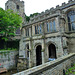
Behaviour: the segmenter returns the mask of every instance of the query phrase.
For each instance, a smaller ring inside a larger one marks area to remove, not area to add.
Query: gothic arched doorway
[[[56,48],[54,44],[50,44],[48,47],[49,54],[49,58],[55,58],[56,60]]]
[[[37,66],[41,64],[42,64],[42,60],[41,49],[42,49],[41,45],[38,45],[36,48],[36,66]]]

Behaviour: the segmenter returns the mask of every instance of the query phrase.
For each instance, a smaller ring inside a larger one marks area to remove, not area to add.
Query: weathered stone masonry
[[[26,22],[24,19],[24,23],[22,27],[22,33],[20,43],[19,53],[19,57],[20,59],[24,59],[27,61],[24,61],[25,65],[25,69],[27,65],[27,69],[28,68],[40,65],[45,63],[49,61],[50,57],[52,60],[53,58],[56,59],[63,56],[69,54],[69,53],[73,53],[75,52],[74,48],[75,50],[75,41],[74,43],[75,39],[75,0],[69,0],[68,3],[63,2],[61,6],[57,5],[56,8],[53,8],[53,7],[49,10],[47,10],[44,12],[39,13],[37,16],[31,17],[29,22]],[[18,10],[19,8],[19,12],[22,17],[24,16],[24,2],[22,2],[19,0],[8,0],[8,2],[6,4],[7,7],[5,8],[7,9],[9,5],[9,8],[14,9],[14,11],[18,11],[16,9],[16,6]],[[11,2],[11,6],[10,4]]]
[[[54,59],[64,56],[62,55],[67,55],[67,54],[75,52],[75,45],[74,47],[75,43],[75,32],[74,34],[75,30],[74,28],[75,24],[75,17],[73,18],[71,18],[72,15],[75,16],[75,1],[73,0],[69,0],[68,3],[62,3],[62,5],[61,6],[57,5],[56,8],[51,8],[50,10],[46,10],[45,12],[40,13],[36,16],[30,18],[30,21],[25,23],[25,25],[23,25],[22,30],[22,35],[20,43],[19,57],[22,58],[29,58],[27,59],[29,62],[28,66],[31,67],[36,66],[41,64],[45,64],[43,63],[48,62],[48,59],[54,57],[52,58],[56,58]],[[71,21],[73,20],[73,25]],[[69,20],[70,17],[70,22]],[[39,51],[39,55],[38,53]],[[39,60],[38,58],[39,56]]]
[[[59,58],[54,61],[48,62],[39,66],[31,68],[27,70],[14,74],[12,75],[64,75],[64,72],[66,72],[68,68],[69,69],[74,63],[75,65],[75,53],[69,55],[63,56]]]
[[[0,65],[1,63],[0,67],[4,67],[8,69],[9,70],[13,68],[16,68],[18,66],[16,65],[18,60],[16,57],[18,56],[18,51],[13,51],[15,50],[11,51],[7,51],[9,50],[5,51],[0,51]]]

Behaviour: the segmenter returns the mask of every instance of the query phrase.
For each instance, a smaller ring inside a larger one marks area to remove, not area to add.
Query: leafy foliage
[[[74,63],[73,67],[69,68],[66,73],[66,75],[73,74],[75,74],[75,65]]]
[[[30,14],[30,17],[33,17],[35,14],[35,16],[39,14],[38,13],[37,13]]]
[[[18,49],[15,48],[9,48],[5,49],[0,49],[0,51],[8,51],[6,50],[10,51],[12,50],[13,51]]]
[[[35,16],[39,14],[40,13],[32,13],[34,14],[30,14],[30,16],[25,15],[26,21],[30,22],[29,21],[31,16],[32,18],[35,14]]]
[[[1,8],[0,9],[0,35],[4,35],[3,36],[2,40],[3,38],[6,42],[7,41],[9,36],[15,36],[15,31],[18,30],[16,29],[20,27],[22,23],[22,19],[18,14],[13,12],[13,11],[9,9],[6,11]]]
[[[26,21],[28,21],[29,23],[30,17],[26,15],[25,15]]]

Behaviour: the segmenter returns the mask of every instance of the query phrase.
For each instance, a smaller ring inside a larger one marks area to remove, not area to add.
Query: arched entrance
[[[36,66],[40,65],[41,63],[42,65],[42,61],[41,50],[42,49],[41,45],[38,45],[36,48]]]
[[[49,58],[56,58],[56,48],[54,44],[50,44],[48,47],[49,54]]]

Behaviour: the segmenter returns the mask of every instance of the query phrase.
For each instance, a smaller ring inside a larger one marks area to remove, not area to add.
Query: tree
[[[21,26],[22,22],[22,17],[21,17],[16,13],[12,12],[14,11],[9,9],[7,10],[3,10],[1,7],[0,9],[0,35],[4,36],[3,37],[2,40],[3,38],[6,42],[7,41],[9,36],[15,36],[15,32],[17,29],[18,28]]]
[[[30,17],[26,15],[25,15],[26,21],[28,21],[29,23]]]
[[[35,16],[39,14],[38,12],[36,13],[30,14],[30,17],[33,17],[35,14]]]
[[[30,17],[33,17],[35,14],[35,16],[39,14],[40,13],[32,13],[34,14],[30,14],[30,16],[27,16],[25,13],[25,18],[28,23],[30,21]]]

